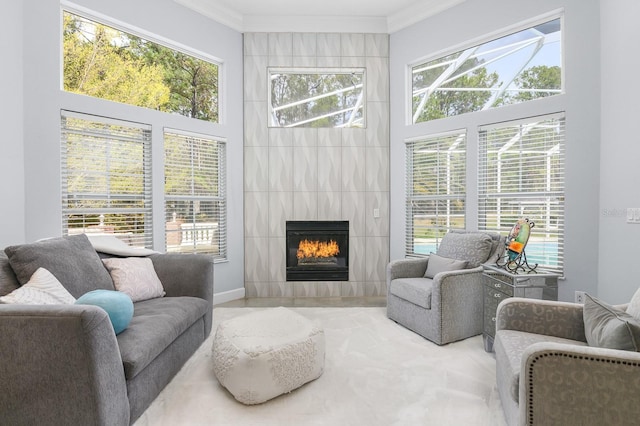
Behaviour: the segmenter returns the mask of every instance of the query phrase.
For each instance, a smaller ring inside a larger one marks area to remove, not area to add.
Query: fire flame
[[[297,259],[310,258],[325,258],[335,256],[340,252],[339,247],[336,241],[332,240],[328,242],[312,241],[305,239],[300,241],[297,253]]]

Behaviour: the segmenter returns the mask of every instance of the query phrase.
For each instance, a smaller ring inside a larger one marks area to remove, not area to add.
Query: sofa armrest
[[[520,424],[551,424],[566,425],[570,424],[635,425],[640,417],[640,407],[635,396],[640,395],[640,353],[634,352],[547,342],[532,344],[523,353],[519,389]]]
[[[423,277],[426,271],[428,260],[428,256],[423,258],[401,259],[391,261],[387,266],[387,285],[393,280],[399,278],[412,278]]]
[[[0,394],[0,417],[3,424],[22,425],[51,425],[56,424],[81,425],[115,425],[124,426],[129,424],[129,405],[122,361],[114,331],[106,311],[96,306],[78,305],[0,305],[0,380],[3,390]]]
[[[157,274],[164,288],[167,297],[187,296],[198,297],[206,300],[212,303],[213,299],[213,285],[214,281],[213,272],[213,257],[207,255],[195,254],[164,253],[150,256]]]
[[[209,304],[210,308],[205,317],[205,334],[207,337],[211,330],[212,326],[213,295],[214,289],[214,260],[212,256],[201,254],[193,254],[164,253],[150,256],[157,274],[164,288],[167,297],[189,296],[196,297],[206,300]]]
[[[586,342],[583,317],[583,305],[573,303],[513,297],[503,300],[498,307],[496,315],[496,331],[506,329],[545,335]]]

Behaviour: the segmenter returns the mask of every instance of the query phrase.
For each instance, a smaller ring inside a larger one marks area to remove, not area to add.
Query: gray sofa
[[[86,305],[22,305],[0,304],[0,423],[15,425],[129,425],[138,418],[208,336],[211,330],[213,285],[213,258],[202,255],[154,254],[149,256],[165,291],[165,296],[134,303],[134,316],[127,329],[116,336],[108,315],[102,308]],[[50,247],[56,254],[43,262],[58,272],[51,271],[72,295],[77,298],[92,287],[103,288],[107,285],[87,276],[68,287],[64,281],[85,265],[81,257],[86,255],[94,261],[99,256],[85,237],[70,237],[76,246],[59,250],[55,243],[68,243],[68,239],[54,239]],[[14,269],[13,259],[0,252],[0,297],[24,283]],[[38,255],[26,261],[38,263]],[[41,258],[43,247],[35,245]],[[78,260],[76,250],[84,250]],[[75,249],[74,259],[67,259]]]
[[[497,313],[495,349],[497,385],[505,416],[508,425],[637,425],[640,418],[640,354],[633,349],[624,350],[590,346],[585,331],[584,306],[580,304],[520,298],[510,298],[500,302]],[[600,321],[606,318],[605,313],[613,322],[619,320],[623,314],[610,314],[611,310],[603,309],[593,320]],[[628,331],[627,326],[621,321],[619,331]],[[626,304],[614,307],[622,310],[626,309]],[[606,333],[613,329],[602,329]]]

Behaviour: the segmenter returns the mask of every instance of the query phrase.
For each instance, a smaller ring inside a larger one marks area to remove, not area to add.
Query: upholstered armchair
[[[504,250],[504,238],[496,233],[453,231],[446,234],[440,243],[437,253],[421,258],[396,260],[389,263],[387,267],[387,317],[435,343],[441,345],[483,333],[483,290],[482,263],[495,263]]]
[[[507,425],[637,425],[640,421],[640,359],[637,320],[635,327],[625,312],[626,305],[613,307],[587,300],[585,305],[571,303],[519,298],[509,298],[501,302],[497,311],[495,349],[497,385]],[[621,333],[629,337],[626,350],[595,347],[592,339],[607,339],[607,334]],[[593,312],[585,316],[584,310]]]

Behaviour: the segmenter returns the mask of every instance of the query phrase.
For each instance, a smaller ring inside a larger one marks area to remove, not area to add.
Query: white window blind
[[[208,253],[214,255],[217,261],[227,259],[226,206],[226,165],[225,142],[207,136],[173,130],[165,130],[164,137],[165,161],[165,203],[166,225],[166,248],[168,252],[196,253]]]
[[[151,157],[150,153],[151,131],[147,125],[70,112],[61,111],[61,141],[62,209],[63,231],[64,235],[84,233],[114,235],[131,246],[152,248]]]
[[[564,157],[565,123],[564,114],[555,114],[514,122],[510,122],[486,126],[480,129],[479,140],[479,230],[498,230],[505,236],[518,219],[527,218],[535,223],[525,250],[528,264],[537,263],[548,269],[562,273],[564,249]]]
[[[441,238],[451,229],[465,229],[466,167],[466,131],[456,131],[445,134],[430,136],[406,142],[406,256],[423,255],[435,252]]]

